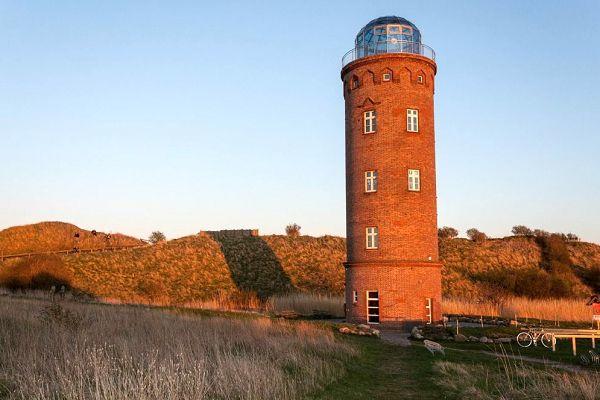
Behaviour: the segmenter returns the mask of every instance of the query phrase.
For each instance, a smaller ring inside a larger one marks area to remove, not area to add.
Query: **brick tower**
[[[404,326],[441,321],[441,265],[438,256],[434,122],[434,78],[437,70],[434,51],[421,43],[421,34],[415,25],[403,18],[389,16],[375,19],[367,24],[357,35],[354,48],[344,56],[341,74],[345,101],[347,237],[346,288],[346,313],[348,322]]]

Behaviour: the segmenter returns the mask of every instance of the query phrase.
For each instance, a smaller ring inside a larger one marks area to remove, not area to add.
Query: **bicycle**
[[[528,331],[523,331],[517,335],[517,342],[519,346],[524,348],[528,347],[532,345],[537,346],[538,340],[546,348],[552,348],[552,336],[548,333],[541,329],[531,329]]]

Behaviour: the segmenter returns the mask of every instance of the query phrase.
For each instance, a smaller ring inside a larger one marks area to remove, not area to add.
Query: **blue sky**
[[[424,41],[437,52],[436,111],[439,223],[463,230],[474,226],[493,236],[507,234],[514,224],[579,234],[585,240],[600,242],[600,49],[600,2],[516,1],[489,2],[307,1],[298,2],[102,1],[0,1],[0,228],[46,220],[70,221],[84,228],[127,233],[144,237],[157,228],[173,238],[206,229],[257,227],[264,233],[281,233],[288,222],[299,222],[305,234],[345,234],[344,159],[344,108],[339,75],[342,55],[352,47],[355,33],[372,18],[399,14],[420,27]]]

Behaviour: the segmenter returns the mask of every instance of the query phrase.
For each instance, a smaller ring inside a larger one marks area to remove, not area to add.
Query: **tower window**
[[[369,249],[377,249],[378,247],[378,228],[376,227],[367,227],[366,230],[366,248]]]
[[[373,133],[376,131],[377,125],[376,113],[373,109],[372,111],[368,111],[364,112],[364,134]]]
[[[392,76],[391,73],[384,73],[383,76],[383,81],[390,81]]]
[[[355,289],[352,294],[352,300],[353,304],[356,304],[358,301],[358,293]]]
[[[409,169],[408,172],[408,190],[411,191],[420,191],[420,171],[415,169]]]
[[[369,193],[378,191],[377,190],[377,184],[378,186],[377,177],[378,175],[376,170],[372,170],[370,171],[366,171],[365,174],[365,192]]]
[[[423,83],[423,76],[421,75],[420,74],[417,78],[417,82],[419,83]]]
[[[351,88],[354,89],[358,88],[359,86],[359,81],[358,77],[354,76],[352,79]]]
[[[412,109],[407,109],[407,130],[410,132],[418,132],[419,127],[418,120],[418,110]]]

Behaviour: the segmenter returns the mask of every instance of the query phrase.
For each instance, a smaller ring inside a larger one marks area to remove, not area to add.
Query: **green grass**
[[[437,375],[433,367],[435,361],[443,360],[473,364],[483,364],[492,368],[498,368],[498,361],[488,355],[471,352],[464,352],[447,349],[445,358],[437,353],[434,357],[421,343],[415,342],[411,347],[402,347],[384,342],[375,338],[353,337],[342,337],[360,349],[360,355],[348,363],[346,367],[347,373],[343,378],[325,388],[325,390],[315,395],[311,399],[343,399],[347,400],[374,399],[449,399],[456,398],[436,383]]]

